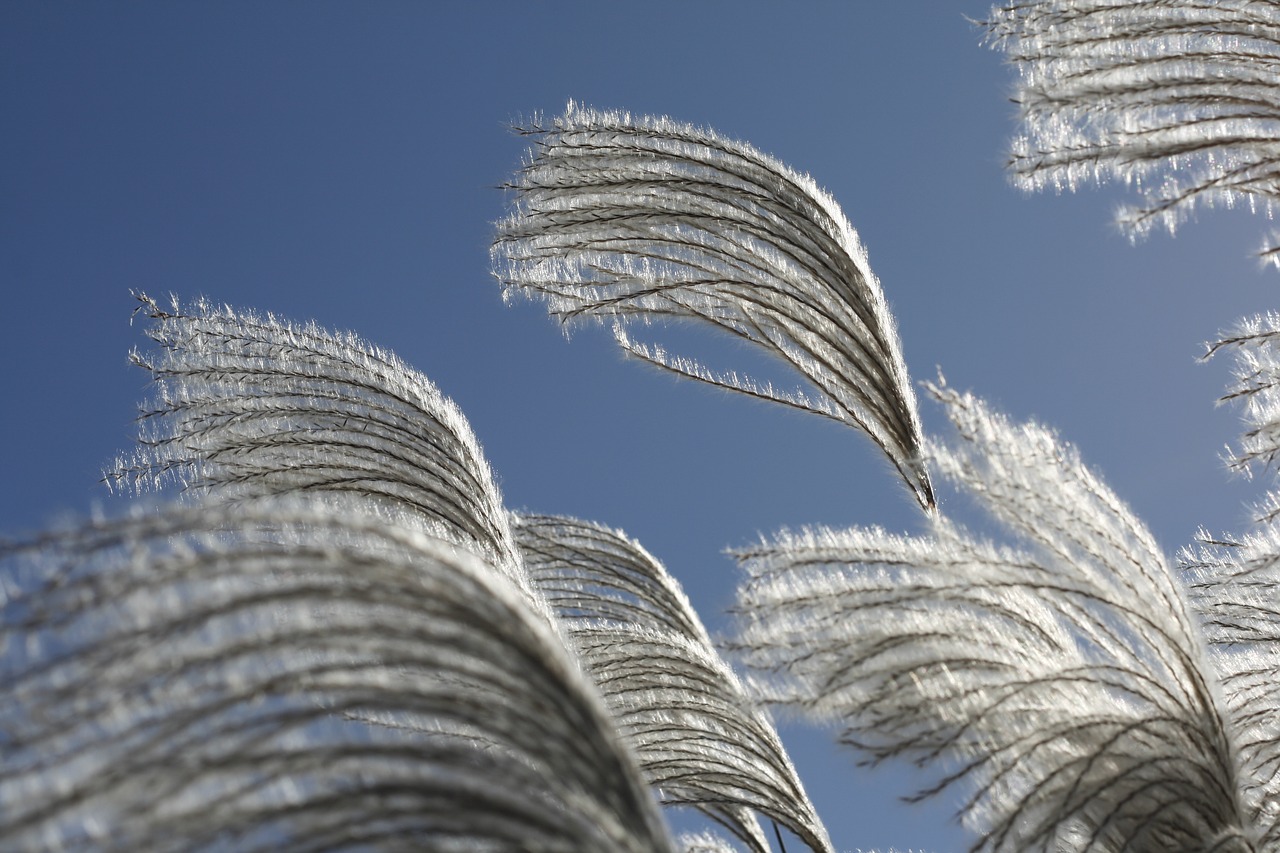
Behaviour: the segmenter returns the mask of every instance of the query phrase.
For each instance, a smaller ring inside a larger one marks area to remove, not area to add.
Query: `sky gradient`
[[[897,318],[907,362],[917,380],[944,375],[1015,417],[1053,425],[1147,522],[1171,555],[1197,532],[1240,529],[1259,488],[1225,472],[1220,453],[1238,432],[1236,413],[1213,405],[1227,381],[1228,360],[1197,364],[1203,343],[1244,315],[1273,308],[1275,275],[1252,258],[1270,224],[1243,211],[1203,211],[1174,238],[1160,232],[1134,247],[1111,223],[1125,188],[1027,197],[1009,186],[1002,161],[1015,125],[1011,72],[968,20],[987,12],[983,2],[773,4],[718,1],[690,3],[190,3],[0,4],[0,363],[6,390],[0,427],[0,529],[17,533],[92,511],[123,512],[97,480],[129,444],[146,377],[125,356],[146,340],[130,319],[132,290],[210,299],[357,332],[421,369],[468,414],[511,508],[573,515],[626,529],[679,576],[712,630],[723,627],[737,577],[723,550],[784,528],[816,524],[919,529],[916,505],[866,438],[829,423],[679,381],[621,358],[601,329],[583,328],[567,340],[536,304],[505,305],[488,271],[488,245],[507,198],[499,186],[523,158],[523,143],[505,129],[524,117],[561,111],[567,100],[689,120],[751,143],[814,177],[836,197],[859,232]],[[913,782],[902,769],[866,771],[825,732],[803,723],[783,729],[804,780],[839,849],[954,850],[967,844],[946,798],[920,807],[899,804]],[[755,356],[696,334],[689,346],[715,363],[754,368]],[[922,400],[926,432],[947,434],[939,407]]]

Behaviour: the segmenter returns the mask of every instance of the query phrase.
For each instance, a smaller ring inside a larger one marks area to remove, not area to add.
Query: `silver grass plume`
[[[142,449],[120,464],[112,479],[148,483],[168,476],[211,499],[239,501],[265,495],[293,495],[328,501],[341,498],[362,502],[365,513],[377,510],[387,523],[426,529],[500,562],[515,581],[527,589],[527,574],[515,549],[496,486],[463,415],[425,378],[392,355],[354,337],[199,303],[192,309],[163,309],[144,296],[141,304],[155,324],[149,334],[161,345],[158,354],[133,356],[152,373],[158,390],[143,415]],[[410,729],[413,723],[381,716],[378,722]],[[540,609],[546,609],[543,597],[529,587],[530,600]]]
[[[277,501],[172,508],[155,515],[94,523],[6,547],[0,567],[0,836],[6,849],[317,851],[338,848],[381,850],[670,851],[657,810],[628,755],[615,739],[606,711],[554,633],[517,585],[467,551],[334,505],[332,511]],[[384,715],[416,719],[412,730],[369,725],[361,718]]]
[[[377,512],[386,524],[426,529],[499,565],[549,622],[556,619],[540,592],[531,587],[493,478],[464,416],[424,377],[387,352],[352,336],[197,302],[193,308],[164,308],[142,295],[142,308],[154,322],[148,333],[160,346],[155,354],[134,353],[134,361],[151,371],[157,390],[142,414],[141,449],[118,465],[110,480],[151,486],[169,477],[209,500],[236,502],[284,494],[327,503],[342,499],[366,513]],[[381,714],[363,720],[411,731],[416,722]],[[610,703],[619,723],[641,709],[627,709],[625,696]],[[622,736],[629,748],[638,746],[639,728],[623,726]],[[618,625],[619,644],[635,635]],[[651,649],[632,645],[639,656]]]
[[[1244,204],[1270,209],[1280,194],[1280,4],[1245,0],[1034,0],[994,8],[986,25],[990,37],[1017,67],[1021,78],[1016,96],[1023,129],[1012,146],[1011,165],[1017,183],[1029,189],[1076,187],[1081,181],[1117,178],[1143,186],[1143,204],[1122,213],[1121,222],[1138,234],[1161,222],[1171,229],[1198,204]],[[1280,263],[1280,247],[1266,248],[1263,256]]]
[[[959,436],[955,446],[930,448],[931,462],[982,505],[1014,539],[1014,545],[996,545],[937,515],[925,536],[897,536],[876,528],[787,534],[738,555],[751,576],[739,593],[741,644],[767,698],[843,724],[843,739],[874,761],[900,757],[932,770],[938,782],[917,796],[963,790],[962,818],[979,836],[975,851],[1257,851],[1260,833],[1245,808],[1234,738],[1203,640],[1180,587],[1149,532],[1069,448],[1038,424],[1012,424],[973,396],[935,387]]]
[[[923,507],[933,507],[932,487],[918,457],[922,430],[891,312],[856,234],[834,200],[810,179],[746,144],[673,120],[593,110],[570,103],[566,113],[549,125],[533,125],[520,131],[533,139],[533,159],[513,178],[514,211],[500,223],[492,252],[495,271],[507,290],[545,299],[551,314],[564,321],[585,317],[613,320],[616,340],[629,354],[680,375],[827,417],[866,432],[896,468]],[[809,391],[786,392],[732,372],[716,374],[697,362],[631,340],[628,324],[652,319],[697,321],[717,327],[786,361],[803,375]]]
[[[725,826],[753,850],[767,853],[771,848],[752,812],[764,815],[787,827],[815,851],[832,851],[828,837],[768,717],[716,651],[707,632],[677,582],[656,559],[625,534],[576,519],[537,515],[514,517],[516,539],[534,588],[544,595],[560,619],[579,660],[601,690],[622,734],[646,777],[664,803],[696,807]]]
[[[354,336],[198,301],[184,308],[175,298],[169,309],[140,294],[141,309],[152,322],[147,333],[159,347],[153,352],[133,352],[133,361],[152,373],[155,395],[143,409],[138,450],[108,474],[108,483],[155,487],[168,479],[209,498],[233,500],[270,495],[354,495],[377,505],[416,515],[433,525],[437,534],[474,550],[512,577],[519,578],[518,562],[501,497],[471,429],[460,411],[425,377],[393,355]]]
[[[1246,801],[1267,848],[1280,851],[1280,496],[1273,484],[1259,509],[1254,529],[1242,537],[1227,539],[1203,536],[1200,547],[1184,550],[1181,557],[1196,608],[1200,615],[1224,684],[1228,709],[1239,733],[1241,757],[1246,774]],[[1280,444],[1280,319],[1271,313],[1241,322],[1208,349],[1208,356],[1226,350],[1233,351],[1235,381],[1222,400],[1241,403],[1245,431],[1230,466],[1246,474],[1255,469],[1273,470]]]
[[[1185,549],[1180,555],[1193,602],[1213,652],[1212,659],[1224,684],[1226,706],[1237,735],[1243,779],[1243,796],[1251,820],[1260,830],[1259,850],[1280,851],[1280,594],[1280,527],[1272,523],[1237,540],[1207,539],[1194,549]]]

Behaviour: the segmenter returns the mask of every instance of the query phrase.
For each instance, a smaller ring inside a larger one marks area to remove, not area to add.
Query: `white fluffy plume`
[[[154,398],[144,406],[138,449],[108,474],[108,482],[155,486],[170,478],[189,490],[223,501],[274,495],[352,496],[393,511],[407,513],[432,526],[436,534],[476,551],[514,578],[521,578],[502,500],[473,433],[460,411],[424,376],[393,355],[354,336],[201,302],[165,308],[143,295],[141,309],[153,322],[147,329],[158,348],[132,357],[154,377]]]
[[[1280,497],[1273,482],[1259,507],[1254,529],[1244,536],[1230,539],[1203,537],[1202,545],[1181,554],[1189,585],[1224,685],[1226,704],[1239,735],[1247,807],[1260,829],[1266,849],[1280,849]],[[1208,355],[1226,351],[1235,356],[1235,381],[1222,400],[1240,404],[1245,430],[1230,465],[1245,474],[1257,470],[1274,472],[1280,444],[1280,316],[1266,315],[1243,321],[1209,348]]]
[[[693,806],[718,820],[754,850],[766,853],[771,849],[752,813],[762,814],[789,828],[814,851],[831,852],[832,846],[769,719],[713,647],[708,634],[674,578],[639,544],[617,531],[569,518],[525,515],[516,518],[515,533],[533,584],[555,609],[585,669],[593,676],[647,779],[667,804]]]
[[[534,142],[533,160],[514,178],[515,210],[500,223],[493,251],[495,271],[508,290],[545,299],[552,314],[564,320],[585,316],[614,319],[618,343],[639,358],[682,375],[831,418],[866,432],[882,449],[924,507],[934,504],[929,479],[919,462],[920,423],[893,319],[857,236],[835,202],[811,180],[748,145],[669,119],[592,110],[573,104],[551,124],[524,129]],[[716,374],[695,362],[631,340],[625,324],[636,319],[690,319],[717,327],[788,362],[807,380],[808,391],[786,392],[733,373]]]
[[[1029,189],[1075,187],[1080,181],[1117,177],[1144,187],[1143,205],[1122,213],[1121,221],[1140,234],[1159,222],[1171,228],[1197,204],[1245,204],[1270,208],[1280,195],[1280,5],[1250,0],[1034,0],[994,8],[987,26],[991,37],[1017,67],[1022,79],[1017,94],[1023,128],[1013,144],[1011,166],[1018,182]],[[1274,262],[1280,249],[1270,248],[1263,254]]]
[[[1280,850],[1280,531],[1274,523],[1231,543],[1218,540],[1184,551],[1182,558],[1194,604],[1201,617],[1224,689],[1226,707],[1237,733],[1242,774],[1242,794],[1250,818],[1259,829],[1259,850]]]

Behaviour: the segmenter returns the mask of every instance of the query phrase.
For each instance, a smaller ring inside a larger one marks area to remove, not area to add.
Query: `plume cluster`
[[[1012,166],[1017,180],[1029,188],[1075,186],[1080,179],[1120,178],[1150,184],[1144,205],[1122,217],[1139,232],[1160,221],[1171,227],[1199,202],[1246,203],[1270,209],[1278,192],[1276,163],[1280,161],[1280,6],[1267,2],[1044,0],[993,9],[988,33],[1019,68],[1023,133],[1014,143]],[[1242,537],[1209,537],[1180,554],[1190,601],[1205,639],[1222,712],[1235,744],[1240,809],[1258,850],[1280,849],[1280,696],[1273,686],[1280,671],[1276,642],[1280,498],[1273,486],[1257,509],[1254,528]],[[1243,321],[1208,349],[1235,352],[1235,381],[1223,399],[1241,403],[1246,429],[1229,463],[1236,471],[1273,470],[1280,433],[1277,399],[1277,317],[1265,315]],[[1272,247],[1262,253],[1271,262],[1280,261],[1280,249]]]
[[[426,750],[419,772],[442,788],[465,772],[506,774],[514,791],[551,772],[573,783],[573,772],[525,755],[487,727],[489,715],[552,715],[566,733],[588,723],[519,689],[506,690],[506,668],[530,662],[484,640],[496,615],[456,608],[453,598],[427,587],[425,606],[379,573],[390,547],[397,571],[418,560],[430,584],[439,572],[494,575],[467,595],[518,597],[523,619],[535,619],[572,671],[571,687],[604,716],[591,723],[619,757],[595,770],[629,777],[614,786],[651,787],[665,804],[693,806],[727,827],[754,851],[770,850],[755,813],[787,826],[816,851],[832,849],[767,716],[723,662],[674,579],[635,542],[604,528],[568,519],[507,516],[477,443],[462,415],[429,381],[392,355],[351,336],[202,303],[165,309],[141,295],[157,351],[133,356],[153,376],[155,392],[143,411],[140,449],[120,462],[107,479],[141,488],[175,480],[195,499],[193,509],[168,513],[151,528],[136,520],[90,528],[39,543],[39,549],[72,553],[86,580],[75,592],[80,610],[63,610],[47,579],[13,600],[43,602],[37,618],[13,620],[13,643],[31,647],[52,614],[84,651],[65,656],[68,663],[87,667],[75,687],[99,704],[82,710],[84,732],[104,729],[101,714],[121,721],[96,749],[126,748],[130,726],[153,725],[151,787],[164,786],[165,758],[187,742],[169,736],[187,726],[215,725],[241,737],[199,701],[188,701],[183,624],[211,643],[191,669],[212,682],[249,678],[249,691],[210,699],[265,733],[259,715],[278,712],[290,721],[279,728],[322,756],[327,748],[357,751],[363,738]],[[486,813],[456,808],[469,794],[468,782],[413,806],[427,813],[413,839],[458,837],[439,849],[464,849],[495,832],[495,849],[509,849],[534,811],[551,824],[558,809],[598,807],[542,797],[469,837],[466,825],[491,822]],[[387,694],[359,704],[325,683],[269,680],[304,654],[305,640],[328,629],[333,635],[316,644],[378,675]],[[257,811],[224,823],[237,838],[287,839],[302,846],[314,831],[314,814],[281,815],[292,806],[272,794]],[[85,810],[53,809],[37,828],[43,838],[78,839],[94,817],[137,808],[107,780],[86,799]],[[0,801],[24,805],[71,771],[61,766],[90,741],[88,736],[44,757],[19,786],[0,792]],[[660,826],[641,810],[627,818],[587,817],[607,839],[627,838],[638,849],[666,849]],[[113,631],[134,638],[140,620],[158,649],[153,659],[92,671],[92,662],[127,656]],[[110,694],[137,692],[161,670],[172,673],[172,691],[134,705],[112,706]],[[273,780],[311,786],[308,765],[290,754],[271,757]],[[372,595],[378,619],[357,607],[349,618],[367,623],[353,634],[335,608],[350,581],[356,603]],[[161,539],[191,539],[169,596]],[[518,849],[595,849],[595,843],[543,839],[536,824]],[[14,700],[38,719],[66,717],[57,700],[22,696]],[[138,613],[107,621],[119,590],[132,584]],[[245,586],[223,600],[200,584],[242,574]],[[465,671],[454,669],[472,623],[481,636]],[[394,625],[400,611],[385,600],[416,610],[423,625],[416,632]],[[28,670],[55,673],[62,652],[33,655]],[[235,781],[230,771],[225,779],[195,773],[192,785],[214,791]],[[417,697],[425,684],[458,704],[422,705]],[[490,759],[496,749],[530,766],[515,774]],[[357,796],[344,820],[381,822],[376,810],[364,814]],[[126,542],[135,555],[119,570],[106,553]],[[230,736],[198,746],[210,755],[239,748]],[[704,833],[687,839],[692,849],[727,843]],[[35,755],[52,736],[38,735],[15,755]],[[147,601],[168,594],[160,619],[151,619]],[[506,655],[490,675],[482,672],[485,654]],[[138,832],[161,831],[149,812],[139,819]],[[416,677],[397,682],[394,675],[408,666]],[[398,649],[416,641],[428,647],[419,652]],[[467,726],[468,715],[484,717],[484,725]],[[323,779],[315,789],[337,796]]]
[[[995,545],[939,515],[924,536],[897,536],[875,529],[789,533],[738,554],[750,577],[740,591],[741,643],[770,700],[841,721],[844,739],[876,761],[898,756],[932,768],[940,780],[921,797],[958,784],[967,792],[964,819],[981,834],[979,850],[1253,850],[1250,825],[1241,813],[1232,735],[1218,708],[1217,682],[1183,592],[1149,533],[1066,445],[1036,424],[1014,424],[970,395],[934,388],[959,435],[955,447],[935,446],[930,453],[937,468],[980,503],[1014,540]]]
[[[555,516],[509,514],[465,418],[427,379],[390,354],[355,337],[199,302],[185,308],[140,297],[157,350],[133,356],[156,380],[136,449],[106,479],[140,489],[174,481],[195,499],[151,514],[99,521],[0,546],[0,845],[8,849],[189,849],[674,850],[656,804],[698,809],[755,853],[772,849],[759,818],[787,828],[816,852],[833,849],[759,698],[841,723],[844,740],[871,762],[905,758],[934,775],[919,797],[955,791],[980,851],[1280,851],[1280,498],[1273,489],[1249,534],[1184,551],[1180,576],[1142,524],[1052,431],[1004,418],[974,396],[931,385],[957,438],[926,441],[891,314],[855,233],[831,197],[802,175],[748,145],[672,120],[570,106],[563,117],[523,129],[534,146],[492,250],[505,291],[543,299],[555,318],[608,320],[626,352],[680,375],[836,420],[871,436],[920,503],[923,532],[908,536],[873,528],[785,532],[737,553],[747,576],[739,594],[736,648],[753,673],[745,684],[720,656],[675,579],[633,539],[601,525]],[[1074,186],[1081,178],[1169,176],[1129,218],[1138,231],[1205,201],[1270,200],[1275,194],[1278,4],[1227,0],[1043,0],[995,8],[987,28],[1021,70],[1024,134],[1014,145],[1013,169],[1025,186]],[[1235,468],[1271,468],[1280,448],[1280,318],[1244,322],[1210,350],[1234,350],[1246,425]],[[634,325],[688,319],[752,344],[796,370],[804,387],[790,392],[632,340]],[[986,510],[1005,541],[970,531],[936,507],[931,469]],[[677,842],[690,853],[735,849],[725,838],[700,832]]]
[[[7,549],[0,640],[0,767],[0,835],[6,849],[288,850],[371,849],[665,851],[664,828],[596,693],[525,593],[485,562],[447,543],[348,507],[275,501],[191,507],[69,530]],[[370,724],[363,718],[387,715],[413,722],[406,730]]]
[[[1139,234],[1159,222],[1171,228],[1197,204],[1250,204],[1270,209],[1280,190],[1280,6],[1250,0],[1038,0],[994,8],[987,26],[991,38],[1018,68],[1021,79],[1017,94],[1023,131],[1013,142],[1010,164],[1016,180],[1027,188],[1075,188],[1080,181],[1117,177],[1144,186],[1142,205],[1122,213],[1121,221]],[[1263,256],[1277,262],[1277,247],[1268,247]]]

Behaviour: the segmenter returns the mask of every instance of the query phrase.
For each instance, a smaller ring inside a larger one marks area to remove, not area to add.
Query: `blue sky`
[[[0,5],[0,366],[6,389],[0,428],[0,530],[26,531],[66,516],[123,508],[97,483],[100,472],[129,442],[146,379],[125,357],[143,336],[130,322],[130,288],[213,299],[358,332],[424,371],[467,412],[513,508],[577,515],[628,530],[677,573],[714,631],[732,598],[736,570],[721,551],[786,526],[873,524],[909,531],[919,523],[914,504],[864,438],[827,423],[682,383],[621,359],[599,330],[582,329],[568,341],[535,304],[504,305],[488,271],[487,247],[506,198],[497,187],[520,162],[524,145],[503,128],[524,116],[561,111],[567,100],[674,116],[747,140],[813,176],[837,198],[861,235],[897,317],[907,361],[917,380],[944,374],[1015,416],[1053,424],[1141,515],[1171,553],[1204,525],[1213,531],[1239,529],[1258,487],[1228,475],[1218,457],[1237,432],[1236,413],[1212,404],[1226,382],[1228,362],[1196,364],[1202,343],[1241,316],[1274,307],[1274,276],[1251,258],[1269,224],[1244,212],[1205,212],[1179,232],[1131,245],[1110,223],[1124,188],[1027,197],[1010,186],[1001,166],[1014,123],[1011,74],[964,16],[982,17],[985,2],[771,4],[726,2],[566,3],[8,3]],[[896,801],[912,784],[902,770],[865,771],[825,733],[804,725],[785,729],[803,777],[839,848],[953,850],[965,844],[945,802],[910,808]],[[693,344],[751,366],[750,356],[697,337]],[[939,409],[925,402],[926,430],[946,433]]]

